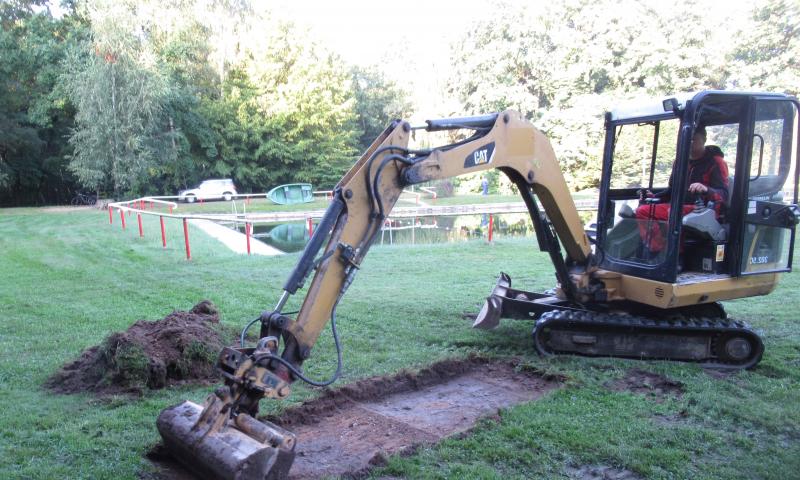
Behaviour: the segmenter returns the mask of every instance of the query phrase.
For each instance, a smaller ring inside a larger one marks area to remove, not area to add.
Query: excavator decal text
[[[464,168],[468,168],[491,163],[493,159],[495,147],[495,143],[492,142],[475,150],[465,158],[464,164]]]

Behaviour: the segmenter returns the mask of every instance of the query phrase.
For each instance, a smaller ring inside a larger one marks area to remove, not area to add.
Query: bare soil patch
[[[662,403],[669,397],[681,397],[684,392],[683,384],[659,374],[638,369],[634,369],[627,372],[625,376],[606,385],[613,391],[628,391],[639,394],[643,394],[650,399],[658,403]]]
[[[687,424],[689,420],[688,411],[686,410],[681,410],[674,414],[654,414],[652,418],[657,423],[661,425],[670,427],[676,425]]]
[[[296,458],[289,477],[295,479],[320,478],[326,476],[361,476],[375,466],[383,464],[388,455],[410,452],[421,444],[434,443],[446,437],[466,432],[473,427],[479,418],[497,414],[499,409],[536,399],[559,385],[558,379],[544,376],[537,372],[523,369],[514,361],[500,362],[474,357],[466,360],[440,362],[416,373],[404,372],[393,376],[368,379],[336,390],[329,390],[319,398],[287,411],[271,420],[293,431],[297,436]]]
[[[87,349],[75,360],[65,365],[45,382],[45,387],[57,393],[91,392],[101,395],[125,393],[140,393],[145,389],[156,389],[189,382],[210,383],[218,378],[214,365],[218,353],[226,343],[225,338],[234,339],[232,332],[224,333],[220,324],[216,307],[209,301],[201,301],[189,311],[175,311],[161,320],[153,321],[139,320],[124,332],[113,333],[100,345]]]
[[[558,387],[563,379],[545,375],[535,370],[522,368],[516,360],[499,361],[476,357],[463,360],[450,360],[437,363],[418,372],[401,372],[395,375],[370,378],[336,389],[328,389],[319,397],[268,419],[297,434],[296,455],[289,479],[312,479],[330,477],[360,478],[367,475],[370,470],[383,464],[390,455],[411,453],[420,445],[434,443],[446,437],[466,434],[481,417],[497,417],[498,410],[537,399],[547,392]],[[175,480],[188,478],[167,463],[162,450],[156,448],[149,455],[159,470],[158,478]]]
[[[608,466],[583,466],[578,468],[568,467],[566,472],[569,478],[577,480],[642,480],[642,477],[631,471],[626,469],[621,469]]]

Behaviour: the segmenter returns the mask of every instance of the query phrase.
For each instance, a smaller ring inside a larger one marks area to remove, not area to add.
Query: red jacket
[[[689,170],[687,187],[693,183],[700,182],[709,189],[705,195],[705,201],[713,201],[719,205],[726,204],[729,198],[729,173],[728,168],[721,151],[717,146],[708,146],[705,150],[704,156],[696,160],[690,160],[689,165]]]
[[[689,161],[688,181],[685,188],[694,183],[701,183],[709,189],[703,198],[707,201],[714,201],[718,208],[727,203],[729,196],[729,171],[722,152],[717,146],[706,146],[704,154],[700,159]],[[665,200],[670,197],[673,180],[672,174],[669,180],[669,188],[655,195]],[[684,203],[689,204],[694,203],[694,195],[687,191],[684,195]]]

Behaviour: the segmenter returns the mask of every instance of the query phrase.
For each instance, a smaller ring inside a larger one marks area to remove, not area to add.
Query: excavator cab
[[[779,94],[706,91],[697,94],[668,98],[658,103],[614,110],[606,114],[606,136],[598,213],[597,250],[600,267],[615,272],[671,284],[708,279],[790,271],[797,219],[798,103],[796,99]],[[692,135],[701,126],[707,131],[706,150],[723,158],[728,171],[727,200],[716,205],[687,193]],[[669,218],[655,219],[651,213],[660,203],[669,204]],[[696,206],[687,213],[686,204]],[[668,190],[669,196],[658,196]]]

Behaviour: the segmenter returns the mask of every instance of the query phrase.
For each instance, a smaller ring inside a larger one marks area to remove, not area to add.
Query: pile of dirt
[[[97,394],[138,393],[145,389],[157,389],[172,385],[190,382],[209,383],[218,380],[214,365],[219,351],[235,337],[229,332],[224,332],[220,325],[217,308],[209,301],[203,300],[188,311],[175,311],[161,320],[153,321],[139,320],[124,332],[113,333],[100,345],[87,349],[75,360],[65,365],[46,382],[45,387],[58,393],[93,392]]]

